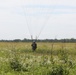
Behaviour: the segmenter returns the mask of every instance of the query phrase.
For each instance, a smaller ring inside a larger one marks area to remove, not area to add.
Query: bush
[[[57,66],[53,66],[51,70],[52,71],[49,71],[47,75],[69,75],[69,70],[67,70],[64,66],[60,65],[55,65]]]
[[[22,66],[17,59],[15,59],[10,62],[10,67],[15,71],[21,71]]]

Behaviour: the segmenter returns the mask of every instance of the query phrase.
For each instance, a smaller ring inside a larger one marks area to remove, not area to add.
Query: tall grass
[[[38,47],[36,51],[34,52],[32,52],[31,45],[31,43],[15,43],[1,42],[0,45],[0,75],[75,75],[76,73],[76,60],[75,58],[76,56],[75,43],[64,43],[66,44],[62,43],[38,43]]]

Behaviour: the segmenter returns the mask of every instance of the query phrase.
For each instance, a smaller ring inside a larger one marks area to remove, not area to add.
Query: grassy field
[[[49,42],[43,43],[44,42],[37,43],[38,47],[36,51],[34,53],[31,48],[31,43],[27,43],[17,42],[19,43],[11,42],[0,42],[0,75],[76,75],[76,43],[47,43]]]

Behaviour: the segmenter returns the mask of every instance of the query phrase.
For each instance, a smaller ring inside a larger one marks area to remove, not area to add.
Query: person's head
[[[33,43],[36,43],[34,40]]]

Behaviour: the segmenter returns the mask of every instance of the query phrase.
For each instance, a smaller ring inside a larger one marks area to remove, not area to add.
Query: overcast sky
[[[38,37],[38,39],[50,39],[59,38],[57,39],[66,38],[76,38],[76,0],[0,0],[0,39],[8,39],[6,40],[13,39],[18,39],[31,38],[31,34],[33,37],[34,38]]]

